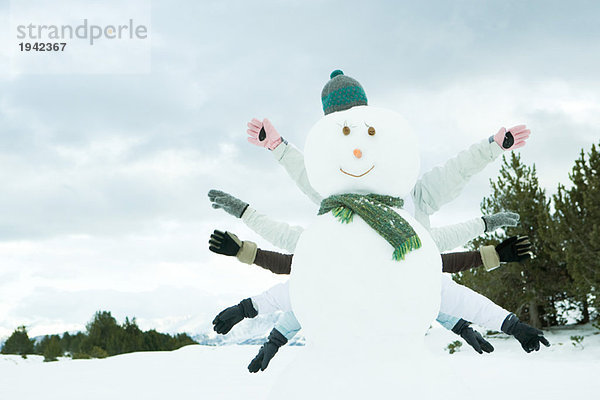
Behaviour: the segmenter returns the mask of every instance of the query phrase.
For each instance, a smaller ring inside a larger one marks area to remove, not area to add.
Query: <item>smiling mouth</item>
[[[345,171],[340,167],[340,171],[345,174],[350,176],[358,178],[363,176],[367,174],[373,170],[374,168],[374,164],[370,169],[363,173],[359,175],[355,175],[347,172]]]

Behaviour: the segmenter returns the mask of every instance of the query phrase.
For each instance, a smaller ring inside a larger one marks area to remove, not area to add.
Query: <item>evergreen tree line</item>
[[[525,166],[516,152],[504,158],[498,179],[490,181],[492,193],[481,202],[482,214],[490,214],[505,210],[518,212],[521,216],[520,225],[490,234],[472,241],[470,245],[472,249],[491,243],[496,244],[510,236],[517,235],[527,235],[531,239],[535,253],[535,258],[522,264],[510,263],[487,273],[483,268],[457,274],[453,279],[488,297],[501,306],[517,314],[519,318],[538,328],[566,324],[566,315],[577,316],[579,324],[600,319],[600,157],[599,148],[594,144],[587,154],[582,150],[569,175],[570,183],[568,187],[558,183],[556,195],[548,196],[539,184],[535,165]]]
[[[119,354],[142,351],[171,351],[190,344],[197,344],[189,335],[182,333],[172,335],[160,333],[155,330],[141,331],[134,318],[130,321],[128,317],[123,324],[118,324],[115,318],[108,311],[98,311],[86,327],[86,332],[80,332],[73,334],[66,332],[62,335],[45,335],[38,343],[28,337],[27,331],[24,326],[17,328],[2,346],[1,354],[15,354],[25,356],[29,354],[43,355],[45,361],[54,361],[61,356],[69,356],[76,359],[103,358]]]

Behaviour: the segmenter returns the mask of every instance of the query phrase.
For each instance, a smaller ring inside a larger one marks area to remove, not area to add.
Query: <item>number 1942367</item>
[[[23,43],[19,43],[20,51],[24,51],[53,52],[64,51],[67,43],[49,43],[51,42],[45,43],[41,42],[41,43],[36,42],[34,43],[25,43],[21,42]]]

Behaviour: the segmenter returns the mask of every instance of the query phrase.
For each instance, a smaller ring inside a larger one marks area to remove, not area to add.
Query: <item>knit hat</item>
[[[330,74],[330,79],[325,85],[322,91],[321,97],[322,97],[323,110],[326,115],[334,112],[346,110],[354,106],[367,105],[367,98],[364,90],[360,83],[351,77],[345,76],[341,70],[335,70]]]

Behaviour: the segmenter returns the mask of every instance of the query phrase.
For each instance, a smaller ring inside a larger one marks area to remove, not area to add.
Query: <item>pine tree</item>
[[[57,335],[52,335],[49,339],[43,353],[44,359],[45,362],[52,361],[57,361],[58,357],[62,356],[63,353],[60,341],[60,337]]]
[[[156,351],[173,350],[173,349],[169,342],[170,336],[162,333],[157,332],[157,331],[153,329],[148,331],[144,332],[144,349],[147,351]]]
[[[582,314],[581,323],[590,321],[590,304],[597,309],[600,305],[600,172],[600,153],[593,144],[587,159],[583,149],[569,175],[572,185],[568,190],[564,185],[559,185],[558,192],[554,197],[556,219],[559,223],[557,227],[557,231],[561,238],[561,250],[565,259],[568,270],[573,279],[572,286]],[[591,298],[592,304],[587,300]]]
[[[135,318],[134,317],[131,321],[126,317],[125,323],[122,325],[123,333],[123,352],[127,353],[132,352],[140,351],[144,350],[144,342],[143,333],[137,325]]]
[[[175,335],[174,340],[174,350],[188,345],[197,344],[197,342],[193,339],[186,333],[179,333]]]
[[[91,354],[92,348],[97,347],[106,351],[110,355],[122,354],[121,329],[117,323],[116,319],[112,316],[111,312],[105,311],[98,311],[91,322],[87,326],[87,337],[82,344],[82,350],[86,353]]]
[[[82,332],[79,332],[74,335],[68,335],[70,336],[69,340],[64,342],[64,351],[73,355],[77,353],[81,354],[85,352],[82,349],[82,344],[87,338],[86,334]]]
[[[29,339],[26,327],[25,326],[21,326],[16,329],[6,341],[3,346],[1,353],[4,354],[16,354],[24,356],[28,354],[34,354],[34,340]]]
[[[61,339],[60,338],[60,343],[63,354],[65,353],[69,353],[70,351],[71,346],[73,338],[74,337],[69,334],[69,332],[64,332],[64,333]]]
[[[49,340],[49,336],[47,335],[40,340],[36,343],[34,345],[34,354],[41,355],[42,355],[47,345],[47,343]]]
[[[499,231],[472,242],[473,249],[483,244],[497,243],[510,236],[527,234],[532,242],[536,258],[525,263],[509,263],[493,271],[487,272],[482,268],[465,272],[455,277],[458,282],[466,285],[486,296],[501,306],[517,314],[519,318],[539,328],[560,323],[556,303],[568,296],[568,285],[569,277],[566,269],[553,261],[551,254],[555,251],[555,237],[552,233],[554,222],[551,217],[549,202],[544,190],[540,188],[535,166],[529,167],[522,163],[519,155],[513,152],[509,160],[504,157],[499,176],[496,181],[490,180],[492,194],[482,200],[481,209],[484,215],[505,211],[516,211],[521,215],[520,226]]]

